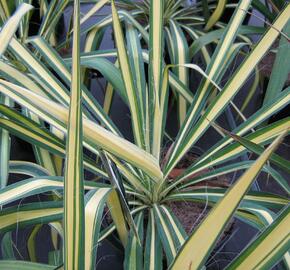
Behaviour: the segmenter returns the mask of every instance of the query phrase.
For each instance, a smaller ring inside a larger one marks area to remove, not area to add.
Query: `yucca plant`
[[[226,17],[227,22],[231,16],[232,12],[237,5],[237,1],[197,1],[197,3],[186,4],[188,1],[172,1],[168,0],[163,2],[163,10],[162,23],[165,34],[164,35],[165,43],[163,56],[166,63],[177,64],[183,64],[192,62],[192,58],[201,67],[205,68],[208,64],[213,53],[213,49],[210,45],[216,43],[216,40],[220,38],[226,26],[221,17],[227,10]],[[150,1],[133,1],[119,0],[116,4],[125,10],[120,11],[120,18],[127,20],[139,30],[146,44],[148,43],[148,37],[145,35],[150,23]],[[88,27],[82,30],[82,34],[87,34],[84,51],[88,52],[99,47],[104,31],[113,21],[110,15],[101,20],[93,23]],[[238,30],[237,41],[240,41],[232,51],[231,57],[233,58],[237,55],[244,55],[244,51],[248,48],[253,46],[251,35],[261,34],[265,31],[264,27],[241,25]],[[172,71],[172,76],[174,81],[174,85],[178,84],[179,89],[183,86],[187,88],[196,88],[196,84],[191,83],[195,79],[189,70],[175,67]],[[190,104],[186,98],[179,93],[173,92],[178,109],[177,114],[180,126],[186,117],[187,109]],[[240,111],[244,111],[255,92],[258,84],[261,80],[258,67],[255,70],[255,78],[250,91]],[[265,6],[261,5],[259,1],[251,1],[251,9],[256,8],[262,13],[271,13],[270,4]],[[93,15],[95,11],[108,2],[105,0],[100,2],[86,14],[82,20],[84,22]],[[225,113],[232,128],[236,128],[236,123],[232,120],[233,116],[229,108]],[[106,104],[110,104],[111,92],[109,85],[106,98]],[[61,43],[57,48],[62,48],[70,39],[71,31],[66,41]],[[264,20],[258,15],[253,16],[260,21]],[[273,21],[265,15],[267,19],[266,23]],[[216,92],[212,92],[212,97],[216,95]],[[281,8],[281,4],[274,4]],[[252,14],[249,10],[247,15]],[[230,64],[231,60],[225,63]],[[224,70],[228,70],[225,66]]]
[[[149,7],[149,32],[124,11],[118,11],[112,0],[112,22],[116,49],[90,51],[91,46],[86,46],[84,52],[80,54],[80,25],[92,12],[80,17],[80,1],[74,0],[73,30],[70,34],[73,38],[72,58],[62,58],[50,43],[47,36],[40,35],[24,40],[15,33],[23,17],[32,7],[24,4],[3,24],[0,35],[0,65],[2,102],[0,106],[1,146],[1,178],[0,203],[2,207],[0,217],[0,230],[4,235],[2,244],[6,260],[0,260],[0,269],[96,269],[96,244],[116,230],[125,250],[124,269],[204,269],[215,245],[233,216],[262,231],[259,236],[232,262],[228,265],[228,269],[269,269],[283,259],[285,265],[289,268],[289,199],[273,193],[248,191],[260,171],[268,173],[289,195],[289,184],[278,170],[282,169],[289,176],[289,161],[274,153],[290,129],[290,117],[265,125],[266,120],[287,105],[290,100],[289,88],[285,89],[247,119],[234,103],[234,98],[248,79],[263,56],[283,31],[289,20],[290,4],[286,5],[262,36],[260,40],[222,87],[221,82],[236,52],[243,45],[236,41],[251,0],[241,1],[236,8],[233,17],[223,31],[205,70],[191,62],[178,61],[170,63],[164,59],[164,1],[151,1]],[[132,142],[125,138],[109,116],[108,102],[101,106],[86,86],[84,76],[89,69],[98,70],[105,78],[108,84],[106,96],[108,101],[114,90],[129,108],[133,137]],[[170,207],[175,201],[187,201],[212,206],[210,212],[189,236]],[[168,96],[171,91],[181,95],[190,105],[180,126],[171,146],[166,148],[166,122],[168,118]],[[217,143],[190,164],[183,172],[172,179],[172,171],[210,128],[217,130]],[[9,133],[32,143],[38,164],[9,160]],[[54,250],[49,254],[52,259],[49,264],[37,264],[35,237],[43,224],[49,224],[53,229],[51,236]],[[14,261],[11,233],[16,227],[34,227],[27,242],[30,262]],[[243,121],[232,132],[222,128],[216,119],[231,105]],[[217,186],[207,186],[214,177],[247,170],[228,190]],[[181,75],[188,69],[203,77],[194,93],[173,74],[176,68]],[[8,206],[27,197],[43,193],[50,194],[44,202]],[[8,172],[25,174],[32,177],[14,184],[7,185]],[[103,213],[107,204],[113,223],[106,228],[102,228]],[[87,36],[86,45],[101,33],[103,20]],[[235,159],[248,151],[260,156],[255,161],[250,159],[242,161]],[[87,181],[83,171],[90,171],[99,181]],[[93,7],[94,12],[107,1],[100,1]],[[21,107],[20,111],[14,109],[14,102]],[[173,51],[180,52],[177,42]],[[109,62],[108,57],[114,58],[115,63]],[[63,174],[63,160],[65,160],[65,169]]]

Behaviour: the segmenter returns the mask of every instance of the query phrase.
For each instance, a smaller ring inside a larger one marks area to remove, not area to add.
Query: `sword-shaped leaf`
[[[66,151],[66,162],[64,178],[64,268],[67,270],[81,270],[85,269],[85,222],[84,199],[84,186],[83,179],[84,175],[83,162],[83,142],[82,111],[82,103],[81,99],[82,95],[80,69],[80,0],[74,0],[73,27],[74,31],[73,36],[72,69],[72,75],[69,111]]]
[[[147,270],[157,270],[162,269],[162,262],[163,258],[162,247],[157,228],[157,224],[153,209],[150,209],[149,214],[147,229],[146,235],[146,239],[144,257],[144,269]]]
[[[142,114],[140,110],[141,106],[140,106],[135,85],[134,84],[133,77],[131,71],[131,67],[129,62],[123,34],[121,25],[115,5],[114,1],[112,1],[112,10],[113,26],[115,39],[118,55],[118,60],[120,67],[124,83],[129,106],[131,112],[132,124],[133,131],[136,144],[141,148],[145,148],[145,144],[144,137],[145,132],[144,119],[142,118]]]
[[[85,268],[83,269],[90,270],[94,270],[96,267],[96,262],[97,246],[102,220],[102,216],[105,203],[108,196],[111,191],[111,188],[99,188],[99,189],[91,191],[86,194],[85,201],[85,241],[84,252]]]
[[[131,231],[130,232],[127,246],[126,247],[125,254],[124,269],[127,270],[136,270],[143,269],[143,240],[144,212],[139,212],[141,213],[137,214],[134,220],[136,224],[141,243],[140,244],[135,235],[135,232]]]
[[[212,123],[215,127],[223,133],[231,137],[236,141],[238,142],[246,148],[251,151],[258,155],[260,155],[263,153],[264,149],[263,147],[247,139],[230,132],[225,129],[221,127],[216,124]],[[290,162],[287,160],[276,154],[274,154],[268,159],[272,162],[289,173],[290,173]],[[290,128],[290,123],[289,126]]]

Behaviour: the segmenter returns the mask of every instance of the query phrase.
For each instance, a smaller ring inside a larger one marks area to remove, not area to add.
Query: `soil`
[[[208,213],[210,208],[203,204],[197,202],[183,201],[169,202],[168,205],[169,207],[178,219],[182,225],[187,234],[191,234],[195,228],[199,225]],[[171,180],[169,181],[173,181],[185,170],[183,169],[189,167],[192,163],[198,159],[199,155],[193,152],[188,152],[183,159],[179,162],[174,170],[170,174]],[[225,188],[229,187],[229,182],[227,178],[223,176],[217,177],[208,181],[203,181],[199,183],[188,189],[188,190],[203,186],[203,187],[207,186]],[[233,223],[230,223],[227,227],[222,236],[220,240],[221,241],[232,231]],[[200,175],[208,171],[210,169],[206,169],[201,171],[194,175],[191,175],[191,177]]]

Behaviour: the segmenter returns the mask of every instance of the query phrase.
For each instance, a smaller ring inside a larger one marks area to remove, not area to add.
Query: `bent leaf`
[[[17,29],[20,22],[22,18],[26,13],[32,9],[33,9],[33,6],[29,4],[23,3],[18,7],[18,8],[15,13],[11,16],[2,29],[0,33],[0,58],[5,51]]]

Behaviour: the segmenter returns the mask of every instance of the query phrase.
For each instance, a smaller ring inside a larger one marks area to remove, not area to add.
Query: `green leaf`
[[[85,234],[84,257],[85,265],[84,269],[89,270],[94,270],[96,267],[96,258],[97,248],[96,246],[98,242],[99,237],[99,233],[101,226],[102,220],[102,216],[105,203],[108,196],[111,191],[111,188],[101,188],[97,190],[90,191],[86,194],[85,209]]]
[[[2,188],[6,186],[8,181],[8,173],[9,175],[8,169],[8,165],[10,157],[10,150],[11,144],[9,132],[7,130],[0,128],[0,188]],[[2,104],[2,102],[6,105],[11,105],[11,102],[9,98],[4,96],[0,93],[0,100]]]
[[[215,124],[212,124],[216,127],[223,133],[224,133],[231,137],[249,150],[253,152],[258,155],[260,155],[263,153],[264,149],[263,147],[255,143],[254,143],[247,139],[239,136],[226,130]],[[274,154],[268,159],[271,161],[275,164],[289,173],[290,173],[290,162],[276,154]]]
[[[160,113],[160,101],[162,81],[162,74],[163,52],[163,22],[164,4],[164,0],[160,0],[156,1],[150,0],[150,13],[149,46],[149,65],[148,69],[149,91],[149,99],[153,104],[152,110],[149,111],[149,119],[150,141],[152,141],[151,151],[155,157],[159,158],[159,153],[160,149],[158,141],[160,140],[160,123],[162,118]]]
[[[217,29],[219,30],[214,30],[204,34],[199,37],[190,45],[189,50],[190,58],[191,60],[194,55],[196,55],[196,53],[207,45],[212,43],[217,40],[221,38],[226,30],[227,29]],[[238,31],[238,35],[261,34],[263,34],[266,28],[260,27],[250,26],[240,25],[240,26],[237,31]]]
[[[141,243],[137,243],[139,242],[135,236],[135,232],[131,230],[129,236],[128,242],[126,246],[125,252],[124,269],[129,270],[138,270],[143,268],[143,229],[144,223],[143,225],[144,214],[145,213],[141,212],[136,215],[136,216],[134,220],[136,224],[138,232],[138,233]]]
[[[142,114],[142,118],[147,124],[148,119],[146,118],[148,114],[148,107],[146,107],[148,95],[147,90],[144,62],[142,54],[141,42],[137,31],[131,23],[126,23],[126,33],[127,47],[131,71],[135,87],[137,91],[138,104],[140,105],[140,113]],[[149,133],[146,128],[145,138],[147,150],[150,152]]]
[[[268,7],[269,6],[264,5],[263,2],[262,2],[258,0],[253,0],[252,2],[252,6],[261,13],[271,22],[275,19],[275,16]]]
[[[4,0],[6,1],[1,1],[0,4],[0,16],[2,21],[1,20],[0,22],[4,21],[10,16],[11,16],[11,14],[15,8],[15,3],[10,1]]]
[[[288,40],[283,36],[281,36],[281,40],[280,40],[273,67],[271,73],[270,80],[268,84],[265,96],[263,102],[263,104],[272,103],[272,101],[276,99],[279,94],[282,90],[286,80],[287,80],[290,70],[290,65],[289,61],[286,60],[290,58],[290,47],[289,40]],[[290,22],[288,22],[283,30],[284,34],[288,36],[290,35]]]
[[[7,260],[11,260],[16,259],[14,253],[13,247],[14,241],[13,243],[12,233],[10,232],[6,232],[3,237],[1,243],[1,247],[2,259]]]
[[[53,157],[48,150],[41,148],[36,145],[32,145],[35,158],[37,163],[42,166],[46,168],[50,173],[52,175],[57,175],[57,173]],[[28,116],[27,117],[31,119],[37,123],[43,128],[45,128],[45,124],[35,115],[27,110],[24,109],[24,114]]]
[[[42,226],[42,224],[37,224],[32,230],[27,241],[27,249],[29,256],[30,260],[33,262],[37,262],[36,249],[36,239],[37,235],[40,230]]]
[[[112,85],[117,91],[119,95],[126,104],[128,104],[128,101],[126,91],[122,77],[120,70],[108,60],[102,57],[98,57],[93,59],[91,59],[87,57],[81,59],[81,65],[85,67],[97,70],[105,77],[107,81],[109,81]]]
[[[39,165],[32,162],[23,161],[11,160],[9,163],[9,173],[20,174],[28,175],[32,177],[44,176],[48,176],[50,175],[48,171],[44,168]]]
[[[163,258],[162,247],[160,239],[158,234],[156,220],[154,214],[153,209],[150,209],[149,214],[147,230],[146,235],[145,254],[144,255],[144,270],[157,270],[162,269],[162,262]]]
[[[108,158],[106,153],[101,153],[100,155],[105,168],[108,174],[111,184],[114,189],[110,197],[108,202],[112,209],[111,211],[114,216],[119,216],[119,220],[114,219],[114,223],[120,223],[116,225],[117,229],[121,225],[122,225],[126,228],[126,224],[123,225],[123,219],[126,220],[130,228],[134,232],[139,244],[140,241],[135,223],[133,218],[130,212],[130,209],[126,198],[125,189],[122,180],[118,171],[115,164]],[[121,210],[118,214],[115,208],[119,203],[121,207],[117,207]],[[125,247],[128,241],[122,240]]]
[[[190,62],[189,60],[188,47],[186,39],[179,25],[173,21],[171,19],[170,21],[170,29],[172,37],[172,41],[173,41],[172,47],[174,51],[174,59],[171,60],[172,64],[174,64],[179,65],[175,68],[175,72],[179,79],[184,85],[188,87],[188,71],[183,65]],[[178,97],[178,110],[179,122],[180,126],[183,123],[186,116],[187,110],[187,103],[185,99],[180,94]]]
[[[48,253],[48,263],[51,265],[62,265],[63,261],[63,253],[62,255],[63,251],[61,250],[53,250]]]
[[[159,233],[163,248],[166,254],[168,265],[172,263],[180,247],[184,244],[186,235],[182,227],[177,219],[173,217],[173,214],[169,212],[167,208],[163,206],[154,205],[154,213],[157,224],[158,233]]]

